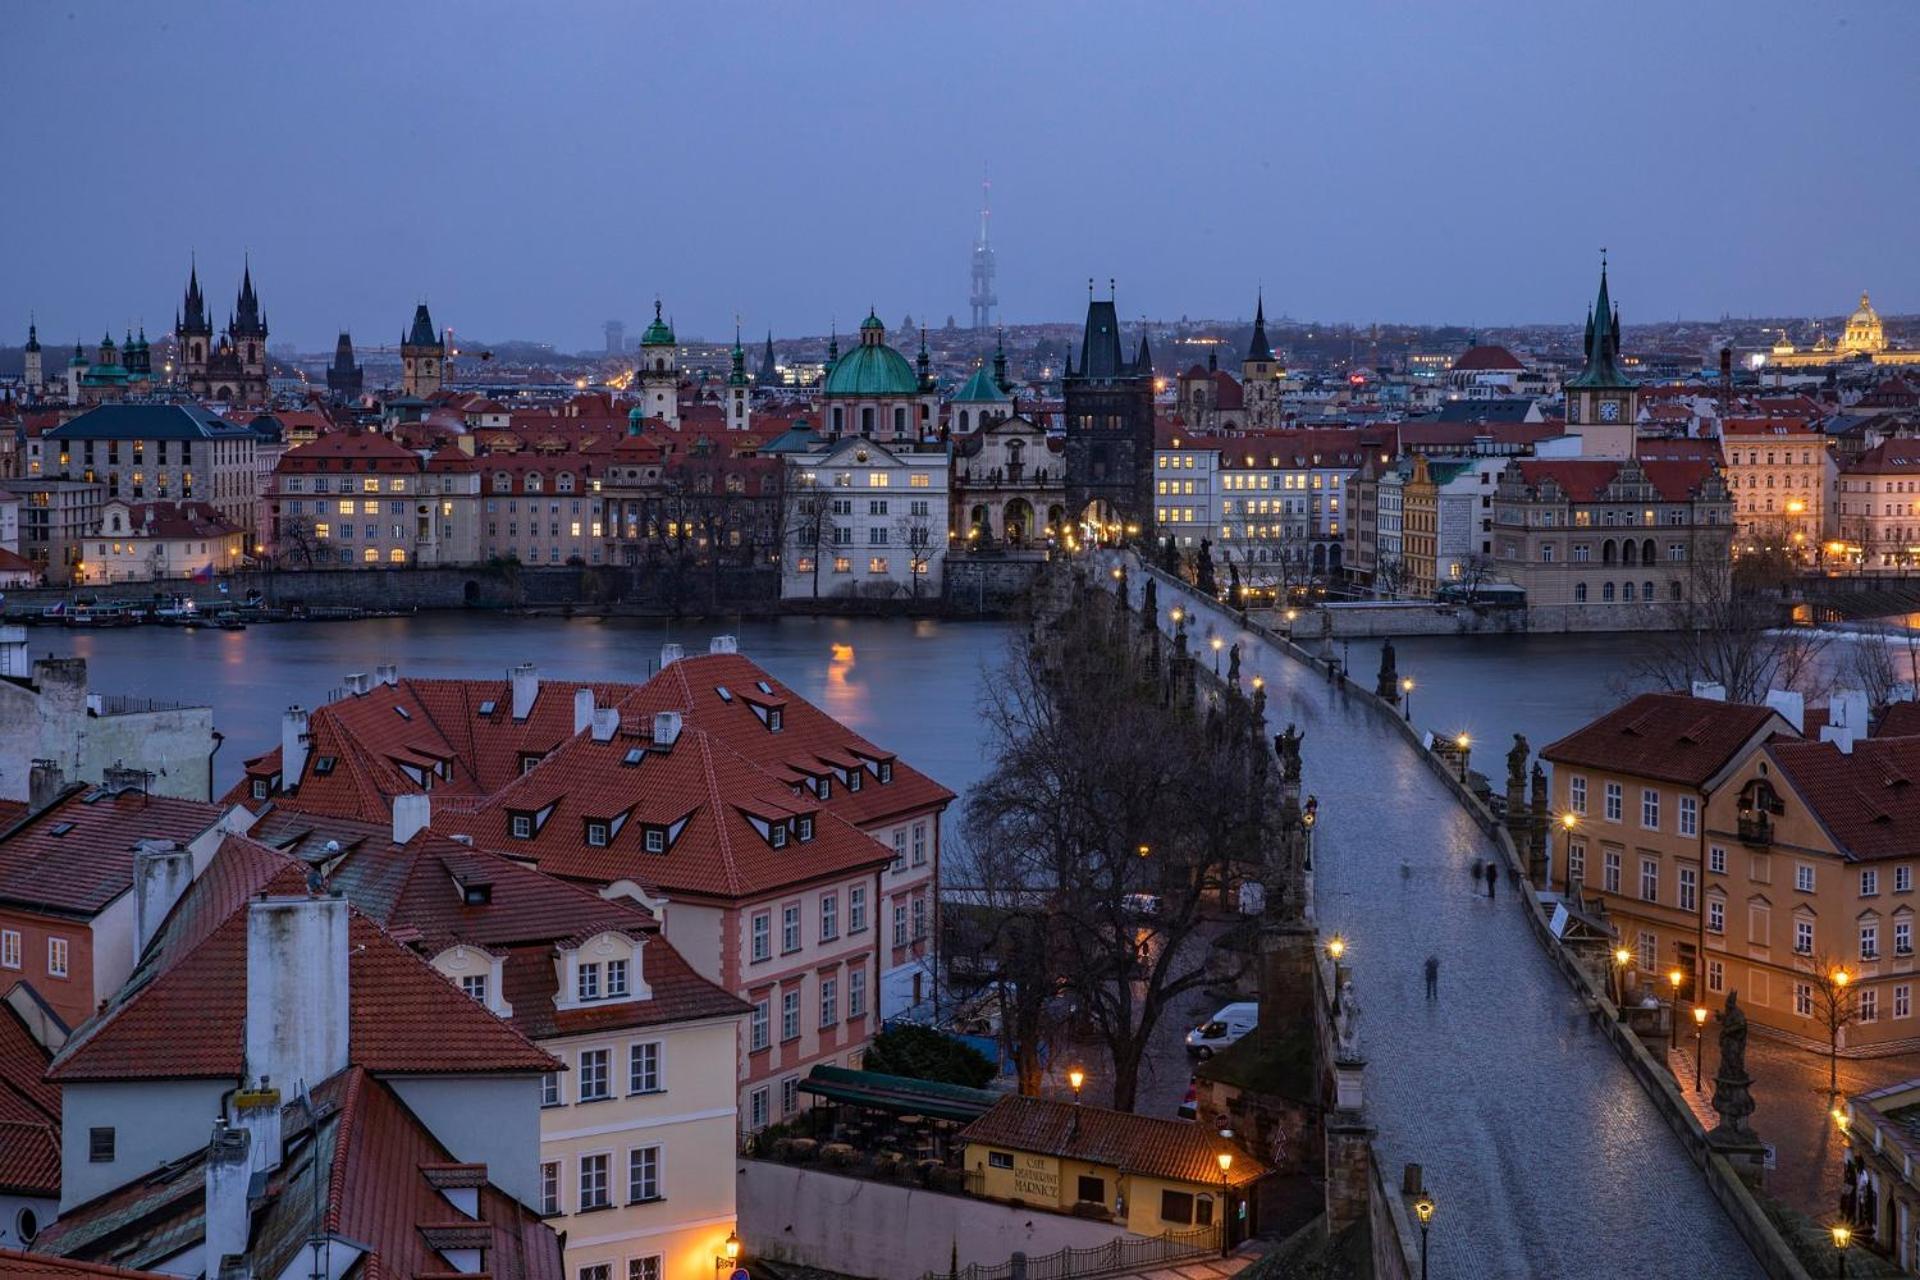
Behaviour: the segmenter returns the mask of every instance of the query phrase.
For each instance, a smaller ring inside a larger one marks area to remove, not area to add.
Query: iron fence
[[[1067,1247],[1050,1254],[1026,1258],[1018,1274],[1028,1280],[1082,1280],[1112,1274],[1126,1274],[1145,1266],[1179,1262],[1216,1253],[1220,1246],[1219,1228],[1197,1228],[1184,1232],[1168,1232],[1156,1237],[1122,1236],[1103,1245],[1079,1249]],[[954,1270],[928,1272],[921,1280],[1010,1280],[1017,1274],[1012,1260],[997,1265],[973,1264]]]

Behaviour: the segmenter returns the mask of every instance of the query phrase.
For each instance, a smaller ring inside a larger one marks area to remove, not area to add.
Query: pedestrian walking
[[[1471,878],[1476,887],[1484,875],[1484,865],[1482,861],[1476,858],[1471,864],[1470,871]]]
[[[1400,872],[1403,884],[1410,881],[1411,869],[1409,861],[1403,859],[1400,865]]]
[[[1485,867],[1485,876],[1487,888],[1487,896],[1491,899],[1495,899],[1497,886],[1499,877],[1497,865],[1489,860]]]
[[[1430,1001],[1437,999],[1437,979],[1439,967],[1437,956],[1430,955],[1425,960],[1424,967],[1426,994],[1426,998]]]

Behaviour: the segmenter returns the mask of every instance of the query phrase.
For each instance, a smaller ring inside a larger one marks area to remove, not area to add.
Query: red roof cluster
[[[1528,459],[1514,462],[1524,483],[1536,491],[1550,480],[1573,501],[1606,501],[1611,488],[1626,467],[1637,467],[1662,501],[1683,502],[1697,498],[1703,485],[1718,469],[1712,462],[1651,460],[1644,462],[1590,459]]]
[[[185,845],[212,827],[223,811],[219,805],[148,794],[134,787],[113,792],[103,787],[77,785],[63,796],[8,831],[0,827],[0,903],[88,919],[131,888],[136,847],[142,840],[166,840]]]
[[[1733,760],[1742,747],[1771,725],[1776,731],[1790,728],[1771,707],[1706,699],[1671,693],[1650,693],[1639,696],[1541,750],[1542,757],[1553,764],[1586,767],[1630,776],[1651,778],[1699,788]]]

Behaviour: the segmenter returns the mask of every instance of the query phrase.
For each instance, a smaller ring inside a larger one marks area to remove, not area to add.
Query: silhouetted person
[[[1499,876],[1498,867],[1495,862],[1489,861],[1485,866],[1485,875],[1487,890],[1487,896],[1491,899],[1495,899]]]
[[[1426,997],[1430,1001],[1437,998],[1437,979],[1439,967],[1437,956],[1430,955],[1425,961],[1424,966]]]

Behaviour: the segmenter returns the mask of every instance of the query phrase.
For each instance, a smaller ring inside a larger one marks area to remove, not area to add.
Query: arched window
[[[405,550],[398,548],[394,548],[389,553],[388,559],[391,563],[398,564],[404,564],[407,558]]]
[[[1654,582],[1649,580],[1643,584],[1643,600],[1649,604],[1654,602],[1656,598],[1656,587]]]
[[[1580,582],[1575,584],[1574,591],[1574,599],[1576,603],[1586,603],[1588,594],[1588,588],[1586,582]]]
[[[832,411],[832,430],[837,435],[843,431],[843,411],[841,407],[835,406]]]
[[[894,416],[893,428],[896,435],[904,435],[907,431],[907,412],[905,406],[896,406],[894,410]]]
[[[1632,603],[1635,599],[1635,584],[1630,580],[1622,583],[1622,600],[1626,603]]]
[[[1653,565],[1656,561],[1657,554],[1654,540],[1650,538],[1643,541],[1641,552],[1641,563],[1645,565]]]
[[[1629,538],[1621,545],[1621,564],[1629,566],[1636,564],[1637,560],[1637,544]]]
[[[1603,583],[1602,594],[1602,600],[1609,603],[1614,601],[1615,597],[1615,585],[1611,582]]]
[[[870,436],[874,430],[875,422],[875,411],[870,405],[861,409],[861,434]]]
[[[376,563],[379,557],[377,548],[371,547],[366,547],[363,553],[363,560],[368,563]]]
[[[1602,565],[1611,565],[1615,563],[1617,550],[1614,540],[1608,539],[1602,543]]]

